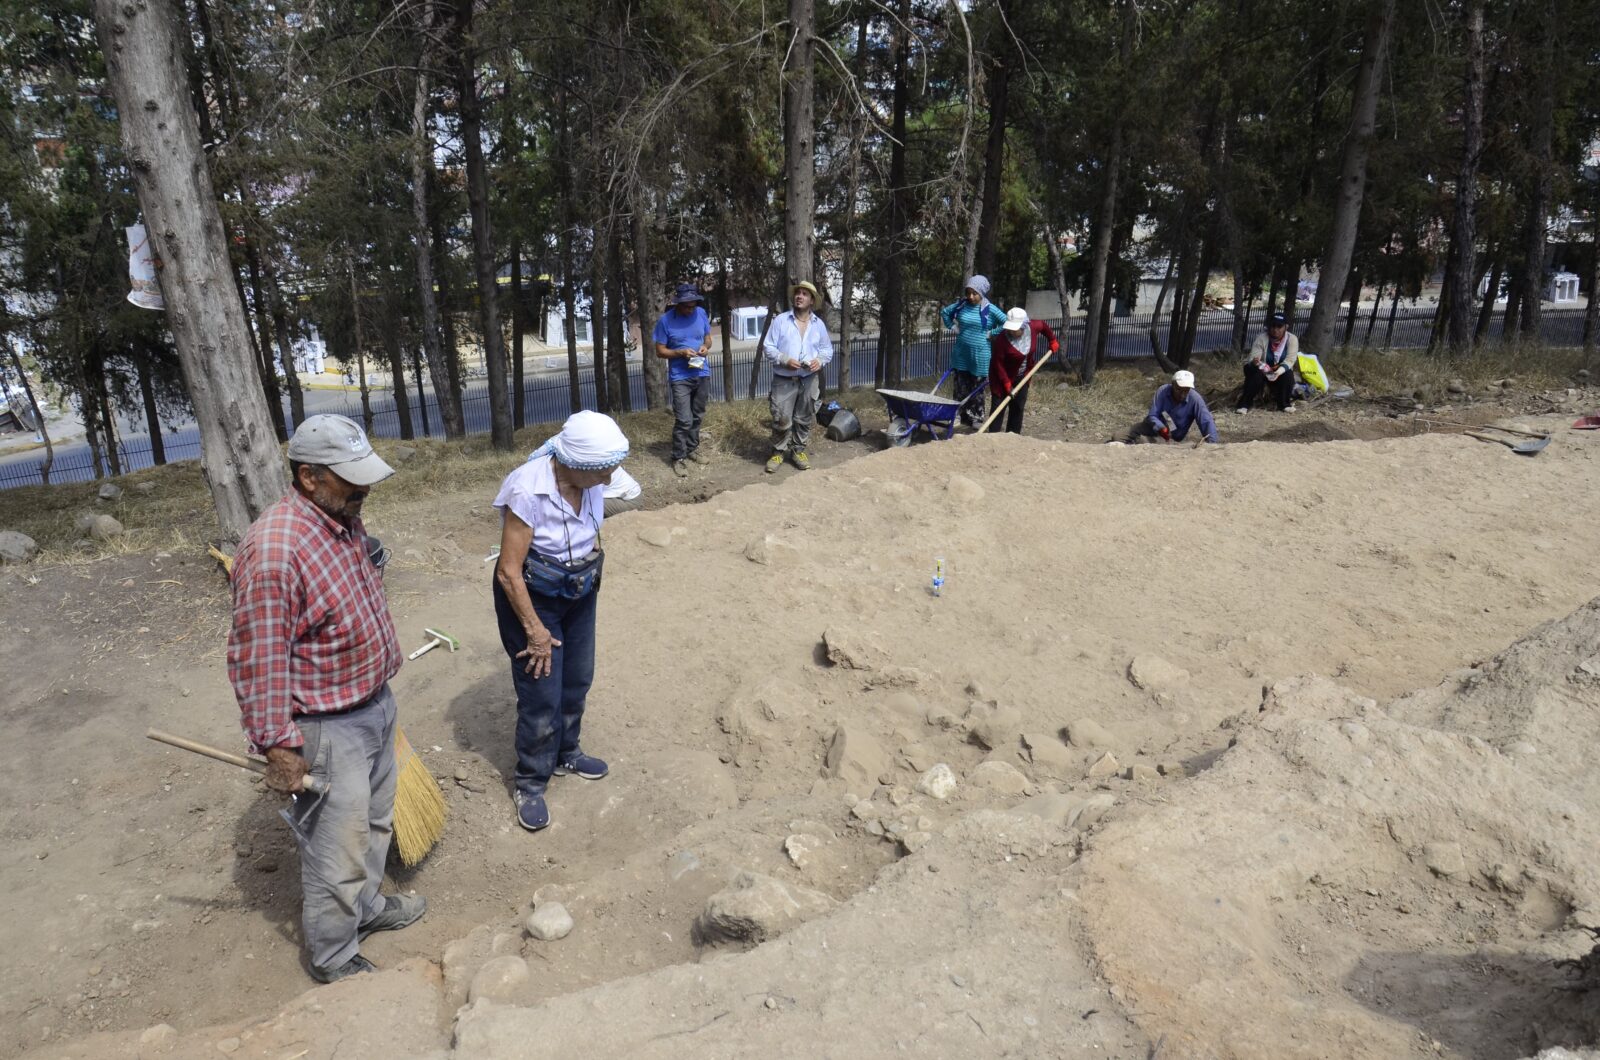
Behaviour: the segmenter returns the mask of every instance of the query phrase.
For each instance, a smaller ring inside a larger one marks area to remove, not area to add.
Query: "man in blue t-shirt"
[[[670,398],[675,420],[672,438],[671,463],[676,476],[687,477],[687,460],[703,464],[710,460],[699,451],[701,424],[709,395],[711,370],[707,358],[711,345],[711,332],[708,314],[701,306],[701,296],[695,284],[677,285],[672,309],[663,314],[656,323],[652,336],[656,355],[668,361]]]

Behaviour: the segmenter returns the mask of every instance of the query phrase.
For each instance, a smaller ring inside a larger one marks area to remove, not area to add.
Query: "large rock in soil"
[[[891,764],[888,756],[874,738],[861,729],[850,725],[839,725],[830,742],[825,763],[828,775],[845,780],[859,795],[867,795],[879,782],[879,777],[890,772]]]
[[[37,553],[39,547],[32,538],[25,534],[9,530],[0,532],[0,564],[17,564],[29,562]]]
[[[784,931],[814,916],[830,911],[836,903],[826,894],[803,887],[785,884],[771,877],[748,871],[741,871],[729,887],[713,895],[708,901],[695,925],[695,939],[702,944],[735,943],[759,943],[776,937]]]

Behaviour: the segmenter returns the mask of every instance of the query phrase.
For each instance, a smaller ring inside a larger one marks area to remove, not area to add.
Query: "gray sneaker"
[[[377,971],[376,967],[358,953],[340,966],[333,969],[321,969],[313,967],[311,971],[312,977],[324,984],[331,983],[354,975]]]
[[[358,926],[358,939],[364,939],[369,935],[377,932],[403,929],[420,920],[427,911],[427,899],[420,895],[387,895],[383,910]]]
[[[686,461],[681,459],[673,461],[672,468],[677,477],[683,478],[688,476],[688,467]]]

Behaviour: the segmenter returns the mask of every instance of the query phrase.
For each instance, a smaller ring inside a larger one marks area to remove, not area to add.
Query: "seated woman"
[[[570,774],[594,781],[608,775],[607,763],[581,751],[580,732],[587,694],[593,680],[596,601],[603,559],[598,535],[604,518],[604,487],[629,451],[628,439],[610,417],[585,410],[571,416],[558,434],[506,477],[493,504],[502,512],[502,543],[493,586],[496,615],[517,698],[515,800],[518,823],[533,832],[551,823],[544,793],[552,776]]]

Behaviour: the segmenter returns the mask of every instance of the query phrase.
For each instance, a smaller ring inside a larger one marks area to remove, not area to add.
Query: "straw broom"
[[[409,867],[417,864],[428,854],[443,834],[446,812],[443,795],[435,779],[415,751],[398,725],[395,733],[396,783],[393,819],[393,829],[396,847],[403,864]],[[232,558],[211,545],[208,550],[231,578]]]

